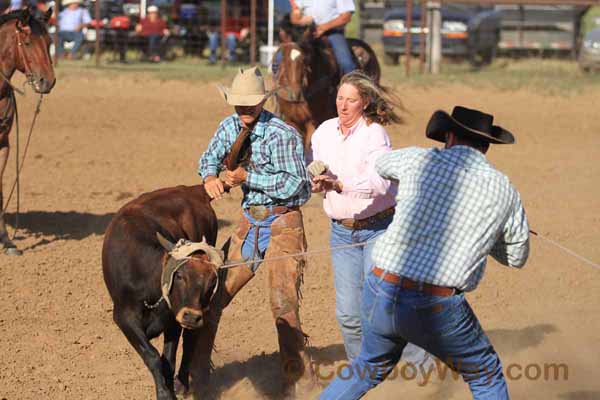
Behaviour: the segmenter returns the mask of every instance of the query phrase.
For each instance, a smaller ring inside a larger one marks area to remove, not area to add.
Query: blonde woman
[[[396,185],[380,177],[374,169],[375,160],[381,155],[392,150],[385,125],[404,122],[396,109],[402,109],[399,101],[362,72],[355,71],[344,76],[341,81],[336,100],[338,116],[321,124],[312,137],[312,163],[308,166],[312,175],[312,192],[325,192],[324,209],[331,221],[330,245],[334,247],[369,242],[366,246],[359,246],[332,251],[332,260],[336,293],[336,317],[340,327],[347,356],[350,362],[360,354],[361,336],[360,306],[363,281],[373,266],[371,255],[375,239],[385,231],[392,220],[395,206]],[[404,354],[412,352],[409,348]],[[325,172],[319,171],[326,167]]]

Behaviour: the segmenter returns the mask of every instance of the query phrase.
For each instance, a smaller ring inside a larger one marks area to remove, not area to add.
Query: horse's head
[[[278,88],[278,95],[287,101],[296,102],[303,101],[303,90],[308,86],[307,78],[310,67],[308,60],[309,55],[295,42],[281,44],[279,50],[281,53],[281,62],[276,79],[276,85]]]
[[[37,93],[49,93],[53,87],[56,81],[49,49],[51,41],[48,32],[46,28],[46,24],[52,14],[52,8],[45,13],[42,22],[31,16],[29,9],[22,9],[6,15],[12,17],[10,23],[5,23],[14,29],[6,33],[4,40],[12,50],[8,52],[13,60],[13,70],[18,70],[26,75],[28,81]]]

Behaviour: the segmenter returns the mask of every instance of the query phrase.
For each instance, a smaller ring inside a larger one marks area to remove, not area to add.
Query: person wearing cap
[[[398,182],[397,204],[394,218],[387,231],[377,239],[373,253],[375,265],[364,283],[361,312],[363,341],[360,354],[350,367],[350,379],[336,378],[321,394],[320,399],[357,399],[384,380],[398,362],[407,343],[411,342],[425,349],[460,374],[469,385],[474,399],[509,399],[508,390],[499,358],[463,293],[475,290],[483,275],[488,254],[505,266],[523,268],[529,253],[529,227],[519,194],[506,176],[491,165],[485,156],[490,144],[513,144],[515,137],[508,131],[493,124],[493,116],[473,109],[457,106],[450,115],[443,111],[434,112],[426,129],[426,137],[445,143],[444,149],[426,149],[414,147],[388,152],[377,159],[375,167],[379,175]]]
[[[147,42],[147,57],[153,62],[161,62],[162,50],[161,45],[170,34],[166,22],[159,14],[158,6],[152,5],[147,8],[147,16],[141,19],[139,23],[136,26],[136,33],[142,36]]]
[[[80,47],[84,40],[84,36],[82,29],[89,26],[91,22],[91,17],[88,10],[80,6],[83,0],[63,0],[62,4],[64,8],[59,14],[58,21],[58,42],[57,51],[59,55],[64,55],[64,42],[66,41],[73,42],[73,46],[68,56],[70,58],[75,58]]]
[[[308,201],[311,191],[311,185],[305,165],[303,139],[297,131],[262,108],[270,93],[265,90],[263,77],[259,68],[239,69],[230,88],[220,88],[225,101],[235,109],[235,113],[223,120],[199,161],[198,172],[204,180],[206,191],[212,199],[221,199],[226,186],[232,188],[240,186],[243,193],[241,217],[229,243],[228,260],[230,264],[243,263],[223,270],[226,275],[212,307],[213,316],[209,320],[214,322],[206,329],[204,343],[213,343],[220,312],[253,276],[261,262],[244,263],[252,259],[276,259],[266,262],[269,286],[271,307],[278,334],[285,391],[290,394],[312,389],[315,384],[315,377],[305,347],[306,335],[302,332],[299,313],[299,296],[305,257],[299,256],[280,258],[285,255],[301,253],[306,250],[306,240],[300,207]],[[229,170],[223,167],[227,154],[241,143],[246,143],[250,149],[248,165]],[[218,175],[223,169],[224,173],[221,181]]]

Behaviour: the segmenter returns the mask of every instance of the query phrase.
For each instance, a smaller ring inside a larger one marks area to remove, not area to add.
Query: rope
[[[17,88],[13,85],[5,74],[1,71],[0,72],[0,78],[2,78],[8,85],[12,90],[23,96],[25,95],[25,92]]]
[[[335,246],[312,251],[306,251],[287,255],[268,258],[255,258],[242,262],[223,265],[218,269],[226,269],[244,265],[258,263],[266,261],[276,261],[294,257],[304,256],[308,256],[325,253],[332,251],[344,249],[364,246],[375,241],[372,240],[346,245]],[[531,234],[540,238],[557,247],[563,251],[591,266],[600,270],[600,265],[566,247],[557,242],[545,237],[534,231],[530,231]]]
[[[249,264],[259,263],[265,261],[274,261],[301,256],[310,256],[310,255],[326,253],[332,251],[344,249],[364,246],[375,241],[372,240],[368,241],[345,245],[335,246],[312,251],[307,251],[281,256],[266,258],[255,258],[242,262],[235,263],[223,265],[218,269],[226,269],[238,266]]]
[[[545,237],[534,231],[529,231],[534,235],[543,240],[555,246],[560,249],[566,253],[595,268],[600,270],[600,265],[585,257],[564,246],[557,242],[549,238]]]
[[[15,227],[11,241],[14,240],[18,231],[19,224],[20,204],[20,176],[23,169],[30,143],[34,127],[38,116],[41,111],[41,103],[44,95],[40,94],[32,120],[29,131],[23,155],[21,158],[21,162],[19,164],[20,142],[20,126],[18,110],[15,96],[12,95],[13,106],[15,111],[16,137],[16,155],[15,159],[16,163],[16,176],[5,205],[0,215],[5,215],[15,190],[17,188],[17,206],[15,218]]]

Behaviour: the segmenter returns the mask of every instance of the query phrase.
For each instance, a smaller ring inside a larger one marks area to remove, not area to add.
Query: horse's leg
[[[5,169],[9,154],[9,146],[0,147],[0,243],[5,250],[13,249],[12,255],[16,249],[16,247],[9,238],[4,218],[4,214],[1,212],[4,208],[3,195],[2,187],[3,175]]]

